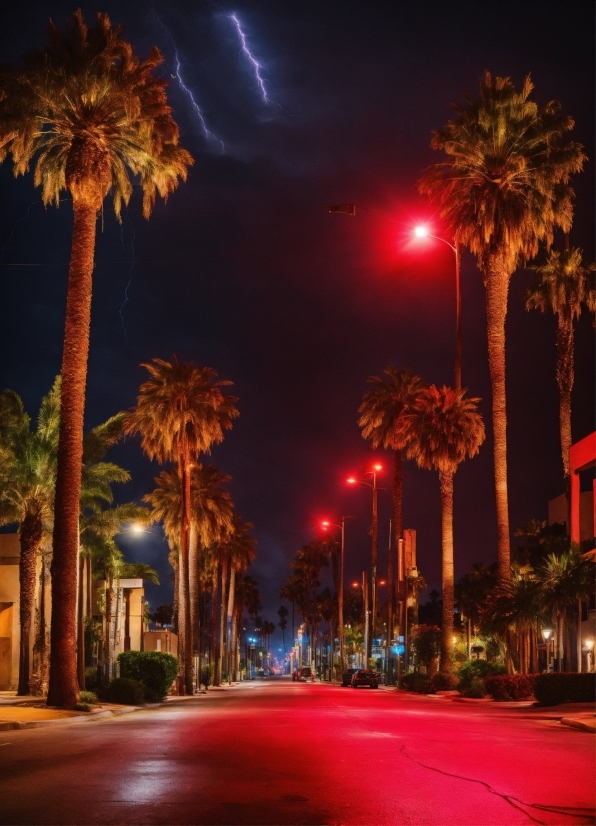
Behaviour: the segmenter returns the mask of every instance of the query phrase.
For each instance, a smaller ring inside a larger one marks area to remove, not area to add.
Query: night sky
[[[425,219],[439,236],[446,232],[416,188],[423,167],[440,159],[429,148],[431,130],[447,122],[450,104],[476,92],[482,71],[511,76],[517,85],[531,71],[538,103],[557,97],[577,121],[573,137],[584,145],[591,160],[574,180],[578,200],[571,241],[594,260],[594,147],[593,6],[585,2],[418,3],[392,2],[275,2],[82,3],[88,23],[99,9],[108,12],[143,56],[153,42],[163,51],[174,113],[195,163],[188,180],[145,222],[137,189],[120,227],[107,200],[98,230],[87,401],[88,428],[133,405],[144,374],[140,362],[172,356],[210,366],[234,382],[241,416],[210,460],[233,478],[231,489],[238,513],[254,523],[259,553],[252,569],[264,594],[264,616],[276,621],[277,595],[295,551],[314,536],[320,519],[353,515],[346,532],[348,582],[370,561],[370,489],[346,486],[345,478],[369,468],[373,455],[357,429],[357,410],[368,378],[388,365],[410,368],[428,382],[453,384],[454,324],[454,256],[444,244],[411,241],[412,227]],[[30,175],[14,180],[9,162],[0,167],[0,387],[16,389],[33,415],[59,370],[72,218],[67,192],[59,209],[43,207]],[[525,312],[521,296],[534,274],[520,271],[512,278],[507,328],[510,512],[512,529],[534,518],[547,518],[547,501],[563,491],[558,428],[554,317]],[[462,273],[463,383],[481,402],[489,436],[478,457],[461,465],[455,480],[456,575],[463,575],[472,563],[496,560],[496,542],[484,288],[473,258],[464,252]],[[432,588],[440,584],[440,507],[437,475],[406,465],[404,526],[418,530],[418,566]],[[0,15],[0,58],[9,63],[44,42],[48,17],[61,24],[76,7],[69,2],[6,3]],[[577,330],[573,434],[579,440],[594,428],[594,328],[584,315]],[[163,539],[146,535],[121,540],[128,558],[151,562],[161,573],[162,587],[147,587],[152,606],[171,599],[170,571]],[[143,458],[136,439],[113,449],[110,457],[132,471],[132,481],[117,491],[118,501],[141,500],[159,469]],[[381,456],[381,566],[385,567],[391,484],[390,457]],[[369,208],[352,217],[328,214],[327,204],[348,201]],[[244,51],[232,13],[236,14],[259,70]]]

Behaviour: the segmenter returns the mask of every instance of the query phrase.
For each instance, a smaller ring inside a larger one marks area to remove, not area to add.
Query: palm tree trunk
[[[85,567],[86,559],[81,555],[79,547],[78,582],[77,619],[77,667],[78,683],[80,690],[85,690],[85,641],[84,628],[85,606]]]
[[[581,674],[582,668],[582,647],[581,632],[582,610],[582,604],[581,600],[578,600],[578,609],[576,621],[576,648],[577,668],[577,672]]]
[[[439,472],[441,497],[442,517],[442,617],[441,640],[440,671],[451,671],[452,667],[454,614],[454,559],[453,536],[453,473],[447,472]]]
[[[572,443],[571,426],[571,396],[574,380],[574,334],[572,318],[560,313],[558,317],[558,324],[556,342],[557,361],[556,374],[560,398],[559,405],[560,437],[564,474],[565,478],[569,477],[569,451]]]
[[[73,199],[74,218],[73,235],[69,272],[61,376],[61,406],[54,513],[53,554],[51,567],[52,593],[51,650],[48,705],[68,708],[75,705],[79,696],[76,662],[76,624],[77,568],[79,530],[79,507],[81,476],[85,395],[89,342],[93,263],[96,227],[97,209],[93,205]]]
[[[226,648],[227,652],[227,662],[228,682],[231,684],[234,678],[232,672],[233,672],[232,653],[236,644],[233,638],[233,613],[235,597],[235,575],[236,573],[234,565],[231,566],[227,611],[227,644]]]
[[[217,615],[218,599],[219,566],[215,564],[212,576],[212,599],[210,625],[210,639],[209,662],[210,669],[217,661],[216,640]],[[214,680],[214,685],[218,684]]]
[[[189,552],[189,587],[190,609],[190,617],[192,641],[192,655],[199,654],[198,641],[199,617],[199,594],[200,590],[199,575],[199,549],[197,525],[195,520],[191,518],[190,527]]]
[[[510,548],[507,469],[507,449],[506,430],[507,426],[505,374],[506,370],[505,349],[505,325],[507,310],[509,275],[498,260],[491,258],[485,272],[485,281],[487,304],[488,355],[492,389],[492,412],[494,451],[494,466],[497,524],[497,552],[499,577],[503,580],[510,580]]]
[[[217,661],[217,680],[216,685],[221,685],[223,674],[223,661],[226,648],[225,631],[226,603],[227,592],[228,568],[228,562],[227,553],[222,560],[221,571],[221,593],[219,631],[219,645]]]
[[[41,545],[42,531],[42,520],[39,513],[27,513],[22,521],[19,533],[20,548],[19,571],[19,617],[21,633],[20,638],[19,663],[19,675],[17,695],[21,696],[30,694],[30,670],[31,624],[34,604],[37,554]]]
[[[41,558],[41,563],[38,587],[38,610],[36,616],[36,621],[33,664],[33,673],[36,685],[36,692],[43,695],[47,686],[47,634],[46,611],[46,599],[47,565],[45,556],[42,551]]]
[[[179,576],[180,584],[179,597],[181,601],[179,605],[180,643],[181,663],[181,674],[185,695],[193,695],[192,650],[192,634],[190,596],[189,563],[190,523],[191,508],[189,459],[185,444],[182,448],[179,464],[179,470],[181,477],[182,498],[183,503],[179,563]]]

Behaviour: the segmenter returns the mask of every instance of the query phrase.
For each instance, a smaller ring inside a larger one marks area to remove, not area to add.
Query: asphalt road
[[[490,709],[380,690],[356,689],[274,680],[255,682],[107,720],[41,729],[0,732],[0,824],[371,824],[484,826],[490,824],[594,824],[594,736],[533,718],[522,710]]]

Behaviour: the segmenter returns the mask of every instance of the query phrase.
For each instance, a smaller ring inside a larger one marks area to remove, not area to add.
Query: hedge
[[[121,677],[114,680],[109,684],[108,693],[109,702],[128,705],[138,705],[142,704],[145,698],[145,688],[143,684],[137,680],[124,678]]]
[[[466,691],[474,684],[476,691],[478,687],[477,680],[482,680],[488,677],[506,673],[506,668],[502,665],[485,660],[480,659],[478,660],[468,660],[461,665],[458,672],[459,682],[458,687],[460,691]]]
[[[536,675],[528,674],[529,675],[518,674],[516,675],[497,675],[486,677],[484,683],[487,692],[494,700],[501,701],[525,700],[534,696],[534,685]]]
[[[535,697],[541,705],[550,706],[568,702],[594,702],[596,697],[596,673],[553,673],[538,674],[535,679]]]
[[[178,666],[177,659],[173,656],[164,652],[150,651],[130,651],[120,653],[118,657],[121,677],[141,682],[145,688],[145,699],[149,701],[162,701],[167,694],[178,672]]]

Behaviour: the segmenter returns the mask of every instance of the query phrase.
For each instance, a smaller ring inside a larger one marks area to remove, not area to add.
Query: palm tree
[[[540,626],[544,626],[545,622],[539,584],[532,570],[514,568],[510,580],[501,580],[498,584],[496,590],[486,596],[483,614],[483,623],[485,628],[489,627],[498,638],[507,643],[508,661],[508,669],[513,671],[511,654],[515,654],[515,666],[521,674],[533,673],[538,670],[537,639]],[[516,648],[512,643],[510,632],[515,632]]]
[[[137,59],[130,44],[121,38],[121,28],[113,29],[107,14],[98,14],[95,26],[89,30],[79,9],[63,32],[49,22],[49,45],[28,56],[22,67],[3,67],[0,76],[0,162],[11,152],[15,174],[24,174],[36,158],[34,183],[41,186],[43,204],[58,204],[61,191],[67,188],[72,198],[74,222],[67,299],[62,364],[61,418],[59,438],[52,568],[52,619],[49,705],[69,707],[77,703],[78,693],[75,655],[78,533],[78,507],[83,441],[84,403],[88,356],[93,263],[97,219],[107,193],[112,189],[115,214],[119,218],[122,204],[128,204],[133,188],[129,175],[138,178],[143,192],[143,214],[148,219],[158,194],[165,199],[186,176],[192,157],[178,145],[178,129],[167,103],[164,79],[153,72],[164,60],[154,46],[146,60]]]
[[[476,455],[485,437],[485,433],[481,415],[477,411],[478,398],[465,398],[465,391],[457,391],[445,386],[441,388],[431,385],[418,399],[410,416],[410,425],[416,438],[407,449],[409,458],[415,458],[421,468],[438,470],[441,495],[442,517],[442,582],[443,598],[440,671],[450,671],[452,666],[454,595],[453,497],[453,481],[455,472],[461,462]]]
[[[237,628],[233,621],[236,596],[236,577],[246,571],[256,556],[256,541],[247,533],[255,527],[249,522],[243,523],[237,516],[233,523],[233,527],[226,542],[228,551],[230,574],[229,578],[226,633],[227,645],[227,666],[228,680],[230,684],[235,677],[234,659],[237,647]],[[220,650],[223,652],[224,647],[222,642]]]
[[[596,293],[593,274],[596,269],[595,263],[584,267],[581,249],[573,248],[560,252],[550,249],[545,264],[529,267],[541,275],[541,281],[526,291],[526,310],[537,309],[543,312],[551,311],[557,315],[556,351],[557,355],[556,377],[559,390],[559,415],[560,439],[565,479],[569,478],[569,451],[572,443],[571,426],[571,396],[574,380],[574,323],[585,307],[593,314],[596,310]]]
[[[407,369],[399,370],[390,366],[384,369],[387,378],[372,376],[367,380],[374,387],[366,392],[359,408],[360,418],[358,423],[362,430],[362,437],[371,441],[373,449],[391,449],[394,454],[394,472],[392,502],[392,525],[396,552],[399,553],[399,543],[403,536],[402,504],[403,500],[403,452],[411,438],[408,427],[408,415],[425,386],[420,378]],[[393,551],[390,547],[388,563],[389,599],[388,634],[393,637],[393,621],[395,601],[395,586],[393,570]]]
[[[0,524],[18,523],[20,548],[19,569],[19,612],[20,634],[18,695],[28,695],[30,691],[31,666],[30,661],[30,648],[37,562],[43,539],[51,533],[60,411],[60,378],[58,377],[49,393],[42,401],[35,431],[30,430],[30,420],[18,395],[9,389],[0,395],[0,453],[2,457],[0,468]]]
[[[141,385],[136,406],[125,422],[124,429],[128,434],[140,433],[142,448],[149,458],[161,463],[174,461],[180,481],[181,498],[178,570],[179,583],[178,628],[182,657],[179,664],[181,681],[187,694],[193,694],[192,668],[192,640],[189,586],[189,555],[190,525],[192,514],[191,479],[192,467],[197,463],[199,454],[209,452],[212,444],[219,444],[224,438],[224,430],[231,428],[233,419],[238,416],[235,397],[225,395],[220,388],[231,385],[230,381],[217,381],[217,374],[212,368],[195,366],[192,362],[181,363],[174,357],[170,363],[159,358],[142,365],[149,371],[150,379]]]
[[[285,600],[290,603],[292,607],[291,612],[292,617],[291,624],[292,645],[294,644],[295,636],[295,606],[300,602],[302,591],[301,585],[295,575],[288,579],[279,591],[279,600]]]
[[[281,605],[278,609],[277,613],[280,619],[279,626],[282,633],[282,642],[284,650],[284,655],[286,654],[285,633],[287,626],[287,622],[288,610],[285,606]]]
[[[581,671],[581,601],[590,598],[594,592],[594,562],[582,556],[577,547],[573,544],[568,551],[558,556],[550,554],[538,571],[538,578],[545,607],[553,614],[556,626],[556,642],[557,648],[556,659],[558,671],[571,669],[571,657],[566,656],[565,638],[568,634],[568,620],[575,627],[576,637],[576,650],[575,655],[577,671]]]
[[[570,174],[581,171],[585,157],[579,144],[562,142],[563,134],[574,127],[574,119],[563,114],[557,100],[540,107],[530,99],[533,86],[528,75],[519,93],[509,78],[493,77],[486,71],[481,82],[479,98],[468,97],[466,106],[456,106],[457,118],[433,133],[431,148],[446,152],[448,161],[430,167],[419,184],[420,190],[439,204],[439,212],[453,232],[455,242],[467,246],[476,257],[484,277],[487,305],[488,354],[492,388],[492,409],[499,576],[507,580],[510,575],[510,546],[507,477],[505,362],[505,326],[509,281],[514,271],[537,254],[540,241],[551,246],[555,227],[569,231],[573,213],[573,192],[569,184]]]

